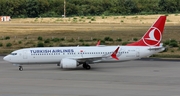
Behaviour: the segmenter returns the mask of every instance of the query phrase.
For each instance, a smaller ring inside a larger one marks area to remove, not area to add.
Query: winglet
[[[119,60],[119,58],[117,58],[117,54],[120,47],[118,47],[111,55],[111,57],[117,60]]]
[[[99,40],[96,45],[97,46],[99,46],[101,41]]]

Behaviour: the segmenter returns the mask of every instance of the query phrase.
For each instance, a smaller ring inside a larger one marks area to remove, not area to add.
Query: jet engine
[[[65,58],[61,60],[60,64],[61,68],[77,68],[78,64],[76,60]]]

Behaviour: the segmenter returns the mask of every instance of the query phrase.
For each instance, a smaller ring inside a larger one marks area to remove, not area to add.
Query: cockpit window
[[[11,55],[17,55],[17,53],[11,53]]]

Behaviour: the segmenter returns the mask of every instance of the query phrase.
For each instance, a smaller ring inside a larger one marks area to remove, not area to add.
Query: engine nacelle
[[[76,60],[65,58],[61,60],[60,64],[61,68],[77,68],[78,64]]]

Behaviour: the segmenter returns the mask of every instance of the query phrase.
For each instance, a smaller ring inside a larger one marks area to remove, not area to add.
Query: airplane
[[[101,41],[99,39],[96,45],[96,46],[100,46]]]
[[[45,47],[25,48],[13,51],[12,53],[4,57],[3,59],[11,63],[19,66],[19,70],[22,71],[23,69],[22,65],[41,64],[56,64],[62,68],[66,69],[77,68],[77,67],[82,65],[82,67],[88,70],[92,67],[88,64],[92,64],[100,62],[109,62],[107,61],[115,62],[132,60],[139,59],[145,57],[150,56],[156,53],[161,52],[165,49],[160,42],[161,42],[162,36],[164,29],[166,18],[166,16],[160,16],[156,21],[149,29],[139,41],[132,43],[128,44],[125,46],[105,46],[99,47],[95,46],[85,47],[87,46],[77,47]]]
[[[100,46],[106,46],[104,45],[100,45],[101,41],[99,39],[95,46],[99,47]],[[77,45],[77,47],[82,47],[78,45]],[[91,46],[90,45],[90,47],[91,47]]]

